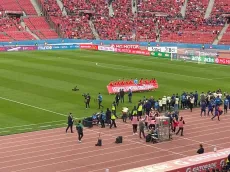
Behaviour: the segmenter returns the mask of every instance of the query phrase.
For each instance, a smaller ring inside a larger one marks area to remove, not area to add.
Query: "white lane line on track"
[[[134,164],[136,163],[145,161],[150,160],[161,158],[166,157],[164,156],[159,156],[161,157],[157,157],[146,159],[142,159],[144,160],[140,159],[140,160],[127,163],[123,163],[119,165],[117,165],[106,167],[106,168],[112,170],[110,169],[114,168],[127,165]],[[55,172],[64,172],[68,171],[72,170],[71,171],[76,169],[77,168],[73,168],[69,169],[57,171]],[[105,168],[101,168],[102,169],[93,170],[88,171],[90,172],[94,172],[101,171],[105,170]],[[198,149],[194,149],[194,153],[196,150]],[[143,169],[144,171],[141,172],[145,172],[145,170],[146,169]],[[188,152],[187,150],[186,152]],[[116,164],[115,162],[114,164]],[[148,164],[147,166],[149,166]],[[149,170],[148,172],[150,172]]]
[[[41,155],[37,154],[40,152],[44,152],[59,149],[64,150],[64,148],[70,148],[71,146],[71,145],[69,145],[67,146],[60,147],[54,148],[46,149],[35,151],[28,152],[19,154],[13,154],[13,155],[0,157],[0,159],[8,158],[12,158],[12,157],[24,155],[29,154],[35,154],[35,153],[39,156],[28,156],[25,158],[15,159],[5,162],[10,162],[18,160],[33,158],[49,155],[56,155],[60,153],[66,153],[72,151],[73,151],[73,149],[69,150],[55,152],[46,154],[46,153]],[[108,147],[107,148],[103,148],[99,150],[93,150],[80,153],[78,154],[86,154],[84,153],[91,154],[96,153],[98,151],[105,150],[109,150],[112,148]],[[167,150],[172,150],[180,148],[188,147],[192,146],[196,147],[198,145],[195,143],[191,144],[188,144],[184,146],[178,145],[176,148],[174,147]],[[212,140],[207,140],[206,143],[207,145],[212,146],[211,144],[207,144],[207,142],[211,142],[217,140],[222,140],[230,137],[223,137],[225,138],[220,138]],[[77,149],[74,149],[75,152],[79,151],[77,150],[87,149],[90,147],[86,145],[85,147],[81,147]],[[124,144],[119,146],[119,148],[123,146],[137,145],[135,144],[137,143],[127,143],[129,144]],[[144,147],[147,145],[142,145],[144,146],[140,146],[140,147]],[[1,160],[0,164],[3,163]],[[126,148],[124,151],[127,150]],[[94,146],[93,144],[92,148]],[[227,143],[229,142],[224,142]],[[218,148],[218,143],[217,146]],[[222,142],[221,144],[223,144]],[[78,155],[77,153],[76,155]]]
[[[31,140],[31,141],[35,141],[37,139],[42,139],[47,140],[46,141],[36,142],[32,142],[25,144],[19,144],[12,146],[9,147],[15,147],[20,146],[29,145],[33,144],[46,142],[49,137],[50,138],[55,137],[59,135],[62,136],[66,134],[62,134],[54,135],[56,134],[48,136],[47,136],[36,138],[34,138],[26,139],[27,142]],[[225,131],[222,131],[218,132],[212,133],[214,132],[212,132],[208,134],[197,135],[192,137],[188,137],[190,138],[209,135],[211,134],[220,133],[224,132]],[[219,124],[213,124],[209,125],[206,125],[206,127],[210,126],[210,129],[204,131],[212,131],[213,129],[211,127],[219,126]],[[185,136],[187,132],[187,134],[196,133],[200,133],[203,131],[186,132],[185,130]],[[4,149],[3,145],[8,144],[9,144],[10,143],[2,143],[0,149]],[[131,133],[131,125],[127,124],[126,127],[130,127],[130,131],[126,131],[130,133]],[[59,138],[57,139],[52,139],[52,141],[62,140],[64,138]],[[23,142],[26,140],[22,140],[20,141],[16,141],[13,143],[18,143]],[[124,130],[124,128],[119,128],[117,129],[115,130],[117,131]],[[100,131],[100,129],[94,129],[94,131],[99,133]],[[116,134],[124,134],[124,132],[116,132]],[[223,126],[219,129],[226,129],[226,126]],[[179,139],[184,139],[181,137],[179,137]],[[95,135],[91,133],[92,134],[87,134],[90,135]],[[10,146],[8,145],[7,146],[6,148]],[[48,133],[46,134],[50,134],[52,133]],[[45,134],[41,134],[42,136]],[[161,144],[165,144],[163,143],[165,142],[161,143]],[[90,137],[89,139],[91,139]]]
[[[69,169],[61,170],[58,172],[64,171],[75,170],[79,168],[81,168],[88,167],[92,165],[97,165],[95,166],[102,164],[112,162],[119,160],[127,159],[133,157],[145,156],[152,155],[152,152],[148,153],[147,153],[135,155],[127,157],[122,158],[118,158],[114,160],[105,161],[98,163],[96,163],[88,165],[80,166],[73,168]],[[91,158],[89,157],[84,157],[82,158],[77,158],[65,161],[63,161],[52,163],[47,164],[33,167],[22,169],[14,171],[15,172],[23,171],[26,170],[30,170],[38,168],[45,167],[53,165],[61,164],[63,163],[74,162],[72,161],[77,162],[78,160]],[[26,163],[24,164],[14,165],[1,168],[0,169],[9,168],[18,166],[23,165],[27,165],[28,163]],[[168,155],[160,156],[152,158],[150,159],[160,158],[168,156],[170,156],[170,154]],[[191,149],[189,150],[181,152],[184,153],[196,150],[197,149]],[[34,161],[37,162],[41,162],[45,160],[40,160],[38,161]],[[55,158],[49,158],[51,159],[47,159],[50,160],[57,159]],[[168,151],[164,150],[164,151],[168,152],[172,152],[170,151]],[[30,162],[30,163],[34,163],[35,162]],[[155,148],[154,146],[153,148]],[[182,153],[181,155],[183,155]],[[98,171],[97,169],[96,171]],[[146,147],[146,144],[145,145]]]

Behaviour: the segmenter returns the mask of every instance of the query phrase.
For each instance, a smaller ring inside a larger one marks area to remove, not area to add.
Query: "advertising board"
[[[213,57],[206,56],[190,55],[184,55],[178,54],[177,57],[178,60],[181,60],[194,62],[209,63],[215,63],[215,59],[217,58]]]
[[[123,53],[132,54],[136,54],[141,55],[150,56],[150,52],[147,50],[142,50],[130,49],[116,48],[115,47],[115,52]]]
[[[140,45],[138,44],[111,44],[111,47],[117,48],[128,49],[132,49],[135,50],[133,49],[139,50],[140,49]]]
[[[98,50],[102,51],[106,51],[113,52],[115,51],[114,47],[110,47],[102,46],[98,46]]]
[[[154,52],[158,52],[173,53],[177,53],[177,47],[148,47],[148,51]]]
[[[192,156],[170,161],[152,165],[137,168],[121,171],[124,172],[172,172],[198,172],[196,171],[202,172],[206,172],[208,168],[209,169],[214,169],[219,168],[224,166],[227,158],[230,152],[230,148],[226,149],[223,149],[216,152],[211,152]]]
[[[81,47],[78,45],[52,45],[52,50],[68,50],[69,48],[69,50],[73,49],[77,49]]]
[[[123,92],[128,92],[130,88],[133,91],[131,92],[135,92],[144,91],[153,90],[158,88],[158,84],[143,84],[135,85],[137,84],[132,84],[132,85],[116,86],[107,86],[108,93],[110,94],[119,93],[122,88],[125,91]]]
[[[171,53],[161,52],[151,52],[151,56],[155,57],[164,58],[170,59],[171,57]]]
[[[230,65],[230,59],[224,58],[216,58],[215,61],[216,65],[217,64]]]
[[[13,51],[28,51],[37,50],[37,47],[35,46],[9,46],[5,47],[0,47],[0,51],[10,51],[8,52]]]
[[[52,46],[50,45],[48,46],[38,46],[38,50],[52,50]]]
[[[80,49],[85,49],[94,50],[98,50],[98,45],[90,44],[80,44]]]
[[[210,50],[193,50],[185,49],[187,50],[183,50],[183,51],[179,53],[183,54],[188,55],[205,56],[212,57],[216,57],[220,54],[219,53],[218,51],[213,49],[214,50],[208,49]]]

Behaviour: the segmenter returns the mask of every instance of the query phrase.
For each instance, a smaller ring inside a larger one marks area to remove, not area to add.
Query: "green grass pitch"
[[[134,103],[146,96],[154,96],[154,98],[158,98],[168,94],[177,93],[184,91],[202,91],[213,90],[220,88],[225,91],[229,92],[229,81],[230,79],[228,66],[189,63],[159,59],[144,56],[121,54],[106,52],[75,50],[77,51],[46,51],[16,52],[0,53],[0,60],[0,135],[31,131],[56,127],[65,126],[66,120],[66,115],[71,111],[75,118],[79,118],[88,116],[97,111],[97,103],[93,101],[97,96],[99,92],[103,94],[103,103],[104,107],[111,107],[111,104],[114,99],[114,95],[108,95],[106,87],[110,80],[116,80],[124,78],[156,78],[159,84],[159,88],[156,92],[134,93],[133,98]],[[86,110],[84,104],[83,93],[90,93],[92,97],[91,108]],[[81,90],[74,93],[71,89],[77,85]],[[127,103],[123,105],[132,108],[134,104]],[[118,107],[121,109],[122,105]]]

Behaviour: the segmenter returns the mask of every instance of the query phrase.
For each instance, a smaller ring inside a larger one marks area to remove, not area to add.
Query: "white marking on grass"
[[[200,77],[192,76],[185,75],[173,73],[167,72],[157,71],[145,69],[142,69],[133,67],[118,65],[114,65],[112,66],[111,64],[107,65],[109,64],[104,64],[104,65],[100,63],[101,64],[97,64],[98,67],[100,67],[114,69],[119,69],[131,71],[135,71],[136,70],[146,72],[156,72],[166,74],[179,76],[184,77],[194,78],[208,80],[212,80],[214,79]]]
[[[18,128],[20,129],[15,129],[18,130],[32,130],[32,128]]]
[[[35,124],[31,124],[16,126],[8,127],[0,128],[0,130],[9,129],[17,128],[21,128],[31,126],[42,125],[51,123],[51,124],[56,125],[52,123],[60,122],[63,122],[65,120],[61,120],[59,121],[54,121],[41,123]]]
[[[40,126],[40,128],[44,128],[52,126],[50,125],[46,125],[44,126]]]
[[[226,79],[230,78],[230,76],[226,77],[224,77],[214,78],[214,80],[217,80]]]
[[[31,105],[17,101],[2,97],[0,97],[0,99],[12,102],[26,106],[30,107],[44,111],[59,115],[64,116],[66,117],[67,115],[56,112],[42,108],[32,105]]]

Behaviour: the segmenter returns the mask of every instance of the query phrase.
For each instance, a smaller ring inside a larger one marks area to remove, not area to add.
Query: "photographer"
[[[81,95],[84,96],[85,101],[84,99],[85,102],[85,106],[87,108],[85,109],[90,108],[90,104],[91,96],[90,97],[89,92],[86,96],[86,94]]]

